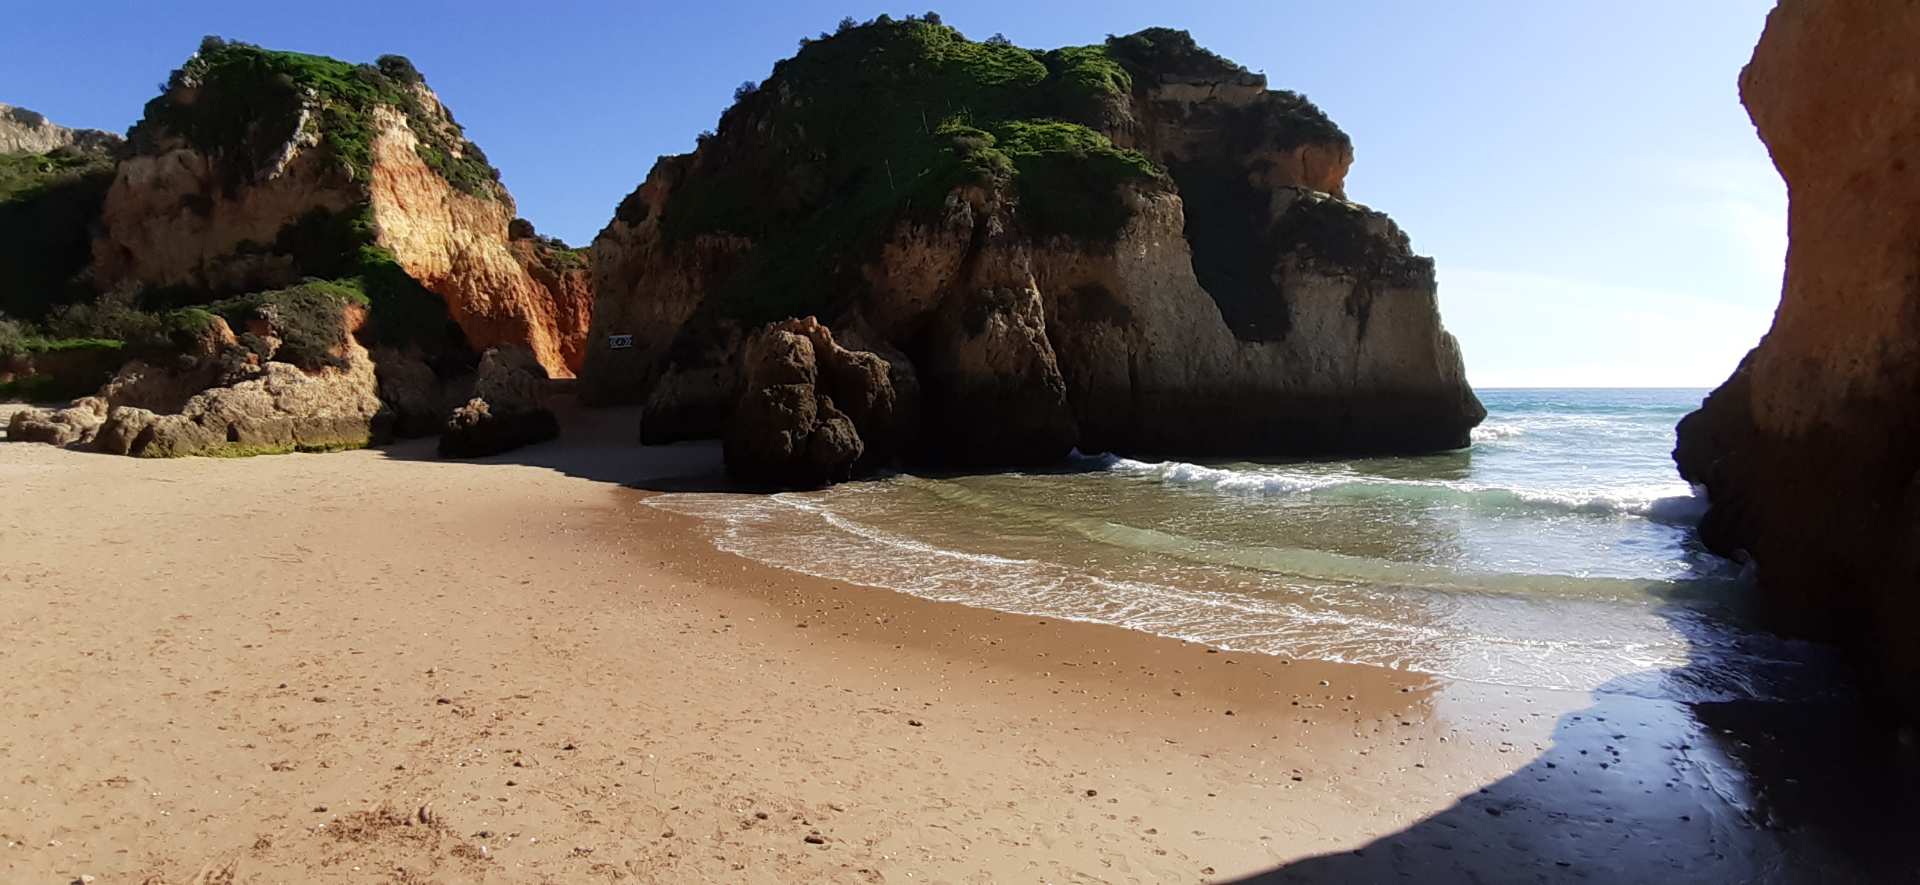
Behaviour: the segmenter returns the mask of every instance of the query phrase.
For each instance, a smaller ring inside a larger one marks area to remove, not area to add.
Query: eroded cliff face
[[[421,160],[418,138],[397,111],[383,107],[374,114],[378,134],[373,143],[371,203],[376,243],[390,250],[408,274],[445,300],[450,314],[476,350],[507,346],[526,346],[552,377],[571,378],[578,367],[591,308],[581,309],[579,277],[548,273],[552,288],[529,271],[539,263],[533,255],[517,256],[507,238],[507,227],[516,215],[511,198],[505,194],[478,196],[461,192]],[[438,102],[428,93],[421,100],[438,109]]]
[[[1852,0],[1784,0],[1774,11],[1740,83],[1742,98],[1789,189],[1789,245],[1783,294],[1773,327],[1725,385],[1680,425],[1676,459],[1684,476],[1707,487],[1713,504],[1700,530],[1714,550],[1756,563],[1759,588],[1785,630],[1844,641],[1857,650],[1910,714],[1920,714],[1920,649],[1911,636],[1920,618],[1920,354],[1920,53],[1920,5]]]
[[[376,248],[403,273],[438,297],[474,352],[497,346],[524,346],[556,377],[571,377],[580,364],[591,307],[586,273],[544,266],[539,255],[514,248],[507,231],[516,209],[504,186],[472,170],[489,169],[442,104],[410,68],[379,83],[391,93],[378,101],[353,96],[360,129],[343,135],[337,109],[351,100],[308,92],[288,109],[285,140],[276,140],[271,118],[250,125],[239,143],[209,141],[222,113],[206,106],[235,99],[229,93],[263,86],[217,80],[218,73],[181,74],[136,131],[133,154],[120,163],[105,202],[93,251],[96,287],[179,287],[219,294],[285,286],[305,276],[334,277],[365,273],[364,261],[352,253],[363,245]]]
[[[293,250],[272,248],[282,234],[311,212],[345,213],[365,201],[364,188],[316,147],[318,135],[304,123],[274,163],[239,188],[229,187],[229,174],[217,158],[181,142],[126,157],[119,165],[103,206],[99,234],[92,245],[95,284],[104,290],[120,286],[183,286],[221,292],[246,291],[288,285],[302,274]]]
[[[808,184],[834,173],[802,162],[782,189],[764,193],[774,217],[717,221],[698,236],[674,236],[685,192],[726,195],[729,172],[793,153],[786,121],[809,104],[808,80],[776,68],[775,76],[723,118],[719,132],[692,155],[664,159],[595,242],[598,301],[584,379],[603,399],[647,402],[642,435],[657,441],[719,434],[741,391],[740,345],[756,328],[755,299],[791,305],[810,282],[764,275],[765,266],[804,253],[828,268],[803,304],[851,346],[872,351],[918,382],[922,431],[911,455],[949,465],[983,466],[1045,462],[1080,449],[1196,455],[1248,455],[1437,450],[1464,446],[1484,412],[1465,382],[1459,349],[1440,323],[1432,266],[1390,219],[1342,197],[1353,150],[1346,135],[1301,95],[1267,89],[1263,79],[1199,49],[1178,31],[1111,40],[1092,69],[1112,82],[1055,109],[1084,128],[1079,152],[1014,158],[1015,176],[987,175],[932,194],[912,195],[877,229],[846,234],[868,245],[836,251],[794,231],[785,218],[813,212],[824,228],[842,222],[809,201]],[[954,131],[958,151],[1026,147],[1033,127],[965,128],[909,115],[906,138]],[[842,190],[882,182],[889,198],[938,175],[886,157],[852,173]],[[1085,217],[1118,208],[1116,229],[1061,223],[1060,204]],[[1097,151],[1130,149],[1157,171],[1143,175]],[[1053,52],[1043,90],[1073,61]],[[916,41],[956,38],[925,24]],[[817,78],[804,50],[794,70]],[[621,336],[633,346],[611,349],[606,337]]]

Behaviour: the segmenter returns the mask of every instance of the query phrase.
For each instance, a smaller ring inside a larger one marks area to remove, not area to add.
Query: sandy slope
[[[1341,880],[1450,871],[1499,882],[1662,872],[1668,882],[1778,877],[1783,842],[1755,826],[1750,793],[1697,723],[1669,705],[1458,685],[1372,668],[1225,654],[1120,630],[947,606],[795,576],[713,552],[696,523],[643,505],[646,491],[713,468],[712,448],[641,449],[630,445],[631,413],[605,412],[511,463],[435,463],[424,445],[330,455],[148,463],[23,445],[0,445],[0,671],[8,674],[0,740],[0,878],[9,881],[514,881],[1191,882],[1258,873],[1310,854],[1336,853],[1278,876]]]

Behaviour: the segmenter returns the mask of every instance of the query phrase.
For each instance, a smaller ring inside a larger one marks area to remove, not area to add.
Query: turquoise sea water
[[[1147,462],[1087,453],[1058,471],[960,476],[898,475],[817,492],[773,495],[675,494],[650,499],[654,506],[704,518],[721,549],[792,570],[992,609],[1113,624],[1230,649],[1375,664],[1490,683],[1700,699],[1767,696],[1788,692],[1801,650],[1742,627],[1743,579],[1737,566],[1702,550],[1692,528],[1706,505],[1676,474],[1670,457],[1674,424],[1706,394],[1704,390],[1484,390],[1489,415],[1466,450],[1428,456],[1258,463]]]

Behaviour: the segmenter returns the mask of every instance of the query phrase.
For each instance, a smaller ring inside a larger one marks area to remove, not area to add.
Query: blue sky
[[[1778,297],[1785,243],[1785,192],[1737,99],[1736,78],[1760,31],[1771,0],[1615,0],[1606,3],[1462,2],[1002,2],[937,6],[947,22],[978,39],[1000,31],[1023,46],[1079,45],[1156,24],[1189,29],[1205,45],[1315,100],[1355,138],[1357,155],[1348,196],[1391,214],[1438,264],[1444,320],[1460,339],[1476,386],[1709,386],[1719,383],[1766,328]],[[713,126],[739,82],[759,79],[805,35],[831,29],[840,18],[921,10],[860,3],[545,3],[158,3],[110,0],[82,5],[36,3],[10,13],[0,37],[0,100],[33,108],[67,124],[123,131],[204,33],[363,61],[391,51],[411,57],[503,173],[524,214],[546,232],[585,244],[661,153],[689,151],[696,133]]]

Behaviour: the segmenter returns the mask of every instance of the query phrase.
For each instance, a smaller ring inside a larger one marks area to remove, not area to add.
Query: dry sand
[[[479,464],[434,462],[428,442],[343,454],[146,462],[23,445],[0,445],[0,671],[8,676],[0,742],[0,879],[10,882],[498,881],[1195,882],[1261,875],[1276,881],[1754,881],[1913,875],[1913,860],[1875,827],[1911,827],[1911,817],[1828,808],[1821,798],[1912,761],[1876,737],[1820,728],[1821,749],[1871,767],[1796,778],[1756,774],[1794,761],[1809,712],[1728,707],[1712,717],[1666,701],[1468,685],[1369,667],[1231,654],[1108,627],[993,613],[812,579],[714,552],[699,523],[645,506],[646,492],[713,471],[712,447],[636,448],[631,411],[575,417],[563,441]]]

